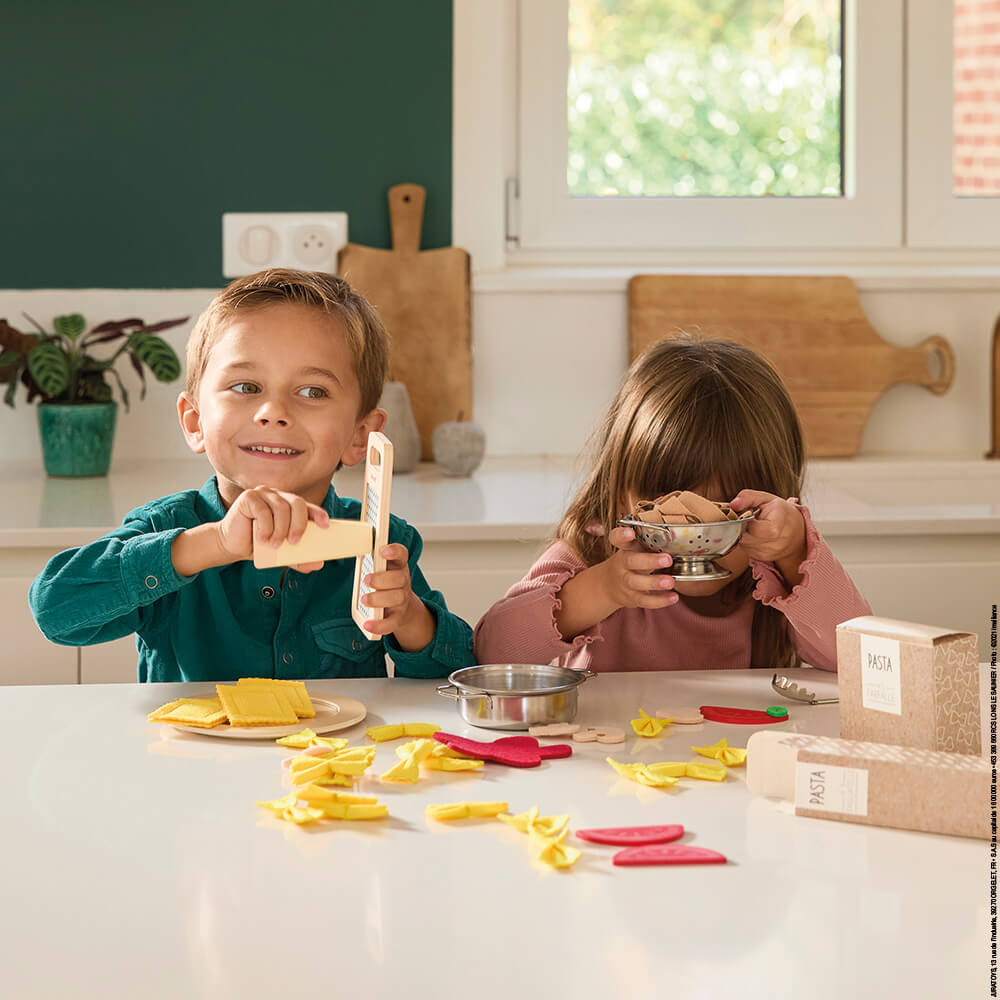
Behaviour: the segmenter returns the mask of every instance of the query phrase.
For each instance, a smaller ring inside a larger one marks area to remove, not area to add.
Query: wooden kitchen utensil
[[[419,251],[426,191],[418,184],[398,184],[388,191],[392,238],[392,250],[349,244],[340,252],[337,272],[376,307],[391,336],[390,379],[406,384],[421,439],[421,455],[426,461],[433,458],[431,436],[437,424],[456,420],[461,413],[472,419],[472,393],[470,260],[466,251],[456,247]]]
[[[954,355],[947,339],[932,335],[912,348],[897,347],[883,340],[866,319],[852,281],[848,277],[637,275],[629,282],[629,334],[632,359],[657,340],[683,332],[742,343],[764,356],[781,375],[799,412],[809,457],[851,456],[858,452],[865,423],[877,399],[888,387],[902,383],[918,384],[939,395],[949,390],[954,374]]]

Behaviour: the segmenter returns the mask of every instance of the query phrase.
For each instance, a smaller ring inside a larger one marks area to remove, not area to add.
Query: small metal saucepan
[[[577,714],[578,686],[596,674],[588,670],[578,670],[550,665],[510,664],[489,664],[462,668],[449,675],[447,684],[438,685],[437,692],[456,701],[462,718],[470,724],[479,727],[504,730],[523,730],[533,725],[560,722],[571,722]]]

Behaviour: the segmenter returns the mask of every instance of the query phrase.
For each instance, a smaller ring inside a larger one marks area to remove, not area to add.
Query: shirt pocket
[[[320,669],[325,676],[338,677],[387,677],[384,648],[382,642],[367,639],[352,618],[341,618],[320,622],[310,627],[318,649]]]

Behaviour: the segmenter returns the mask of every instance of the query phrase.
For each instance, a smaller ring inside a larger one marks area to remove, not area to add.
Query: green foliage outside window
[[[570,0],[569,149],[567,177],[571,196],[840,196],[842,192],[841,105],[842,99],[841,0]]]

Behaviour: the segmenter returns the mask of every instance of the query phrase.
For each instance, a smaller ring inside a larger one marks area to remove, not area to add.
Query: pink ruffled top
[[[485,614],[475,629],[475,654],[479,663],[558,663],[565,666],[596,671],[743,669],[750,667],[751,629],[755,600],[776,608],[788,619],[793,642],[804,662],[821,669],[836,670],[836,625],[851,618],[871,614],[871,608],[813,525],[807,508],[800,506],[806,525],[806,555],[799,567],[803,580],[790,591],[774,564],[751,559],[750,566],[756,585],[752,595],[726,615],[717,618],[699,614],[682,600],[664,609],[623,608],[566,642],[557,629],[554,613],[562,606],[557,595],[567,580],[587,566],[564,542],[557,541],[540,556],[527,575]]]

